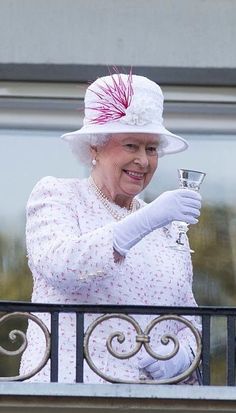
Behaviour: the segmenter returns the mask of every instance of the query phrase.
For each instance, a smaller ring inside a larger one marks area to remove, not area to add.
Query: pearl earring
[[[96,166],[97,161],[95,160],[97,159],[92,159],[92,163],[93,167]]]

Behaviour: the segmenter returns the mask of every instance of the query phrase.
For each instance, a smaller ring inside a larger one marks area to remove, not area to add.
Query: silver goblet
[[[195,191],[199,191],[201,185],[206,175],[206,173],[199,171],[192,170],[186,169],[178,169],[178,173],[179,187],[185,189],[190,189]],[[178,221],[179,234],[177,239],[176,240],[175,244],[170,246],[173,249],[184,252],[189,250],[192,254],[194,251],[186,247],[184,243],[183,238],[188,230],[188,225],[186,222]]]

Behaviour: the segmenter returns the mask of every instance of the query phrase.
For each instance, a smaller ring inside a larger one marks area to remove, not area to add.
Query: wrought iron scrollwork
[[[6,314],[0,318],[0,328],[7,322],[16,319],[30,320],[37,324],[42,331],[44,335],[45,339],[45,350],[42,358],[39,364],[32,370],[28,373],[20,375],[14,376],[9,377],[9,376],[4,377],[0,377],[0,381],[22,381],[30,378],[39,372],[46,364],[50,356],[50,350],[51,346],[50,342],[50,334],[47,328],[43,322],[39,318],[32,314],[23,312],[13,312],[15,313]],[[15,342],[18,339],[20,339],[21,343],[20,347],[16,350],[8,350],[0,345],[0,356],[2,355],[13,356],[22,355],[26,349],[28,345],[26,334],[22,330],[14,329],[9,332],[8,336],[11,343]]]
[[[196,327],[187,319],[182,316],[174,315],[164,315],[154,318],[147,326],[143,332],[139,324],[132,316],[123,314],[107,314],[99,317],[90,324],[84,336],[84,352],[85,358],[90,368],[99,376],[108,382],[127,383],[165,384],[173,384],[184,380],[190,376],[195,371],[199,364],[200,360],[202,347],[200,334]],[[124,380],[120,378],[115,378],[106,374],[97,367],[94,362],[90,353],[89,347],[90,339],[95,329],[103,322],[114,318],[124,320],[133,326],[136,332],[136,345],[132,351],[119,353],[113,347],[113,343],[115,338],[117,339],[118,343],[123,344],[126,338],[124,333],[120,331],[116,331],[110,334],[106,341],[106,346],[109,353],[114,357],[121,360],[129,359],[137,354],[143,345],[148,354],[158,360],[167,360],[175,356],[179,349],[179,341],[177,336],[171,333],[163,335],[161,338],[161,343],[165,345],[171,341],[174,346],[173,350],[168,354],[164,355],[157,354],[152,349],[150,345],[150,335],[153,329],[158,323],[171,320],[182,323],[185,327],[189,328],[195,339],[196,343],[196,351],[190,366],[182,373],[172,378],[160,380],[154,380],[140,377],[139,380]]]

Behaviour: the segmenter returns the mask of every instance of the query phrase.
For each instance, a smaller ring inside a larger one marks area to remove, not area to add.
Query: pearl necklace
[[[118,221],[124,218],[128,215],[137,210],[140,206],[139,202],[135,199],[133,199],[128,210],[127,208],[124,213],[120,213],[116,211],[112,208],[112,203],[106,196],[97,186],[94,181],[92,177],[90,176],[88,180],[95,193],[97,197],[102,203],[107,210],[112,216],[112,217]]]

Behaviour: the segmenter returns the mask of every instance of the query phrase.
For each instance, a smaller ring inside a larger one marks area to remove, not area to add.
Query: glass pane
[[[189,228],[189,234],[191,245],[195,252],[192,257],[194,268],[194,289],[198,304],[235,305],[234,291],[236,274],[236,192],[234,186],[236,172],[234,168],[234,155],[236,151],[236,136],[218,136],[190,135],[186,137],[190,144],[188,151],[178,154],[167,156],[159,160],[159,167],[153,180],[142,196],[147,200],[151,200],[163,191],[176,188],[178,184],[177,179],[177,168],[182,167],[192,169],[203,170],[207,174],[201,189],[203,200],[202,213],[198,224]],[[44,176],[49,175],[64,177],[82,177],[87,175],[87,169],[77,163],[65,142],[61,141],[59,132],[1,131],[0,136],[0,151],[1,155],[0,174],[1,187],[0,228],[0,270],[1,274],[0,283],[0,299],[29,299],[31,280],[25,256],[24,234],[25,220],[25,206],[30,193],[36,182]],[[20,285],[16,280],[20,277]]]

